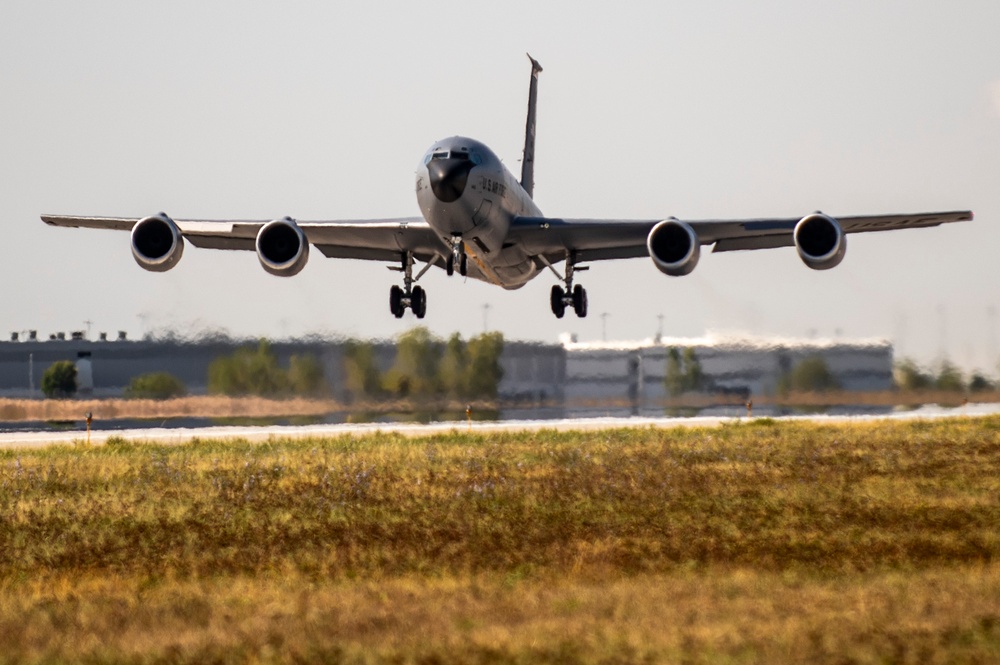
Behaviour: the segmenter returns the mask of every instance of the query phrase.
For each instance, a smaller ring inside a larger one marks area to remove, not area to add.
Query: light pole
[[[482,307],[483,307],[483,329],[484,335],[488,330],[488,312],[491,307],[490,303],[484,303]]]
[[[988,328],[987,332],[988,336],[986,352],[988,357],[986,362],[993,363],[997,362],[996,345],[996,329],[997,309],[994,305],[987,308],[988,324]]]
[[[940,326],[940,354],[942,363],[948,357],[948,341],[947,318],[947,313],[944,304],[939,303],[936,308]]]

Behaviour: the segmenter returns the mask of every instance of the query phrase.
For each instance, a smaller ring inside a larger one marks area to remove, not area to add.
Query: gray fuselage
[[[460,239],[468,256],[468,275],[509,289],[519,288],[537,274],[539,268],[522,246],[506,241],[512,220],[518,216],[541,216],[540,210],[492,150],[480,142],[469,138],[456,136],[435,143],[425,154],[416,172],[416,194],[422,215],[447,247]]]

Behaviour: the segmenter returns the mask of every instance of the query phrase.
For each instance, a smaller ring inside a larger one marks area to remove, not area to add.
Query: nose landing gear
[[[580,285],[573,285],[574,272],[587,270],[587,267],[576,267],[573,256],[569,255],[566,260],[565,278],[543,257],[539,257],[542,261],[565,285],[565,289],[558,285],[553,285],[550,294],[550,304],[553,314],[558,318],[563,318],[567,307],[572,307],[579,318],[586,317],[588,310],[588,299],[586,290]]]
[[[451,242],[451,252],[446,263],[446,271],[449,277],[453,275],[457,266],[461,276],[467,276],[467,254],[465,253],[463,244],[460,236],[453,236]]]

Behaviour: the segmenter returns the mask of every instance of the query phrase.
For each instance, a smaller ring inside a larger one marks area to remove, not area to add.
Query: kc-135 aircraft
[[[294,276],[306,265],[311,244],[328,257],[390,262],[402,275],[403,284],[390,287],[390,312],[399,319],[409,307],[418,319],[426,316],[427,292],[416,283],[433,266],[515,290],[548,268],[562,282],[551,287],[550,306],[556,317],[563,317],[568,306],[581,318],[588,313],[587,291],[573,280],[585,263],[603,260],[649,257],[658,270],[670,276],[687,275],[695,268],[703,245],[714,245],[714,252],[794,246],[807,267],[821,271],[837,266],[845,255],[847,233],[926,227],[973,219],[972,211],[833,217],[818,211],[799,218],[762,218],[738,220],[683,220],[672,217],[651,220],[558,218],[544,216],[533,200],[537,83],[542,67],[529,55],[531,70],[525,140],[520,181],[513,176],[489,147],[471,138],[457,136],[438,141],[425,153],[416,173],[416,194],[421,216],[367,220],[298,221],[290,217],[268,220],[174,220],[163,212],[142,218],[42,215],[42,221],[57,226],[130,230],[132,255],[141,267],[158,273],[173,268],[182,256],[185,238],[198,248],[255,250],[264,270],[276,276]],[[556,267],[561,261],[565,267],[561,274]],[[414,275],[417,262],[424,266]]]

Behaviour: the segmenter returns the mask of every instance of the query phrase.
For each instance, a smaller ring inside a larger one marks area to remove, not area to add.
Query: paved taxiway
[[[151,428],[95,431],[90,434],[91,444],[102,444],[112,437],[129,441],[180,444],[196,439],[237,439],[256,442],[282,438],[296,438],[332,437],[388,432],[411,436],[425,436],[455,431],[484,433],[502,431],[567,430],[595,430],[626,427],[717,427],[724,423],[738,422],[747,418],[731,417],[653,418],[641,417],[608,417],[604,418],[578,418],[555,420],[486,421],[468,423],[463,421],[428,423],[378,423],[293,426],[220,426],[193,428]],[[889,414],[850,416],[828,416],[820,415],[775,417],[774,420],[825,423],[925,419],[966,416],[971,417],[1000,414],[1000,404],[971,404],[958,408],[943,408],[932,405],[913,410]],[[73,445],[87,441],[87,433],[81,430],[68,431],[0,432],[0,449],[35,448],[53,445]]]

